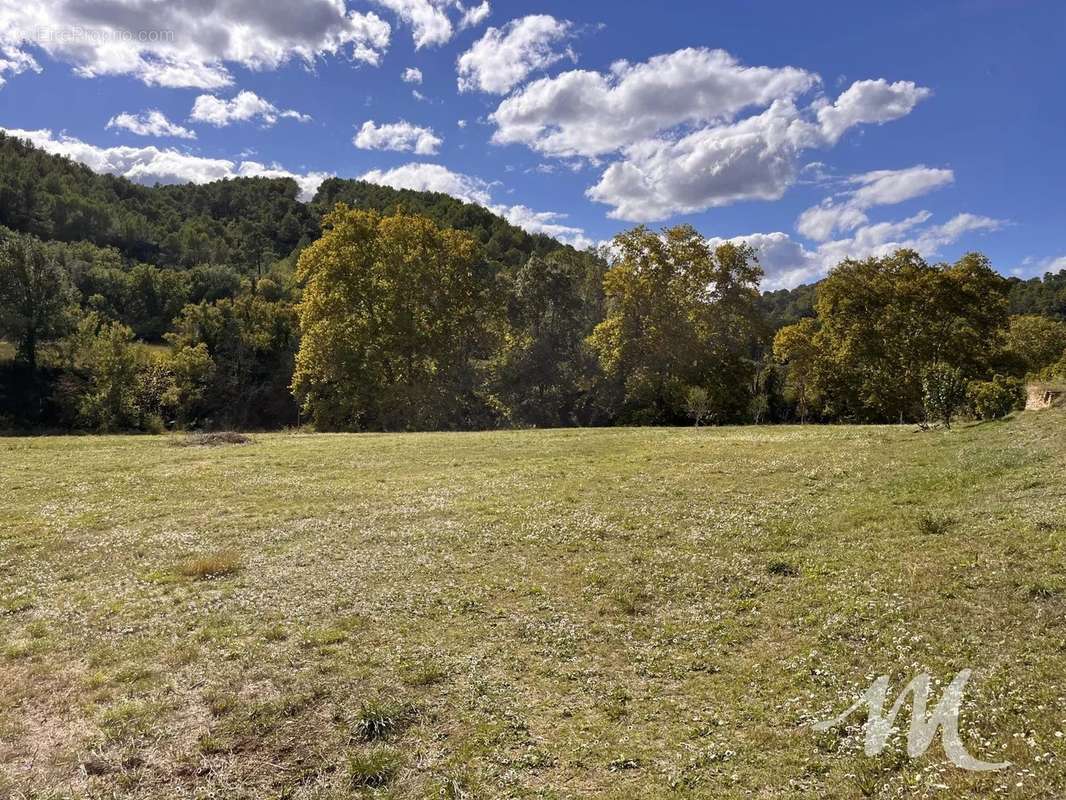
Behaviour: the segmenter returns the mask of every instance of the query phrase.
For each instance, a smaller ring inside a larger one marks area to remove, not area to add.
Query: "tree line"
[[[977,253],[950,265],[930,265],[911,251],[841,264],[819,285],[760,295],[761,272],[755,252],[741,244],[713,246],[690,226],[626,231],[603,253],[583,252],[517,229],[485,209],[439,194],[411,192],[338,179],[325,182],[312,204],[299,203],[292,180],[240,179],[199,186],[137,187],[0,136],[0,224],[0,336],[12,351],[0,357],[0,427],[29,429],[158,430],[169,427],[269,429],[309,422],[324,430],[410,430],[537,426],[821,421],[890,422],[1004,415],[1017,404],[1025,376],[1066,377],[1066,323],[1061,312],[1066,273],[1026,282],[1004,279]]]

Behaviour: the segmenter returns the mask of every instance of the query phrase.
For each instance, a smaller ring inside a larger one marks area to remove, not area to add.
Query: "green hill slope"
[[[169,267],[187,267],[207,263],[253,266],[267,260],[283,258],[318,237],[320,214],[338,202],[385,211],[401,209],[426,215],[442,225],[472,232],[484,246],[487,260],[513,268],[535,253],[544,254],[567,247],[548,236],[529,234],[488,210],[440,193],[399,190],[355,180],[333,179],[326,181],[310,204],[299,201],[297,182],[286,178],[238,178],[207,183],[145,187],[120,177],[96,173],[86,166],[60,156],[49,154],[13,137],[0,133],[0,226],[60,243],[86,241],[98,246],[117,248],[127,260]]]

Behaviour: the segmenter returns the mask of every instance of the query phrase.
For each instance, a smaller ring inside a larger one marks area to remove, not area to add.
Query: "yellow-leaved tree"
[[[429,218],[401,213],[388,216],[339,204],[323,218],[324,234],[300,255],[296,276],[305,287],[297,310],[302,336],[296,362],[292,389],[316,427],[326,430],[406,430],[450,428],[471,425],[479,416],[478,369],[491,344],[493,303],[487,300],[493,282],[480,257],[478,244],[468,233],[440,228]]]

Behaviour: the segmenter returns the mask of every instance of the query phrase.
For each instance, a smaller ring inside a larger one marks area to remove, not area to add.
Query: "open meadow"
[[[0,438],[0,797],[433,798],[1063,797],[1066,790],[1066,414],[1050,411],[923,434],[910,427],[789,426],[686,429],[619,429],[380,435],[263,434],[244,445],[189,446],[178,436]],[[958,729],[975,758],[1012,763],[1003,771],[976,774],[950,765],[937,738],[924,756],[910,760],[900,736],[877,758],[862,754],[861,714],[846,728],[815,734],[808,724],[841,714],[879,674],[891,676],[891,699],[921,670],[936,678],[935,694],[962,669],[973,669]]]

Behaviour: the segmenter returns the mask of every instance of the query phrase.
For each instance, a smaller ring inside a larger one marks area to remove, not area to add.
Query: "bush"
[[[967,386],[960,369],[942,362],[933,363],[927,370],[923,378],[923,404],[927,418],[931,421],[940,421],[948,429],[952,419],[965,402]]]
[[[1024,398],[1024,391],[1022,382],[1016,379],[997,375],[990,381],[974,381],[969,384],[967,390],[967,404],[972,415],[978,420],[990,420],[1002,418],[1017,408]]]
[[[90,314],[82,319],[77,331],[71,338],[71,359],[73,367],[83,380],[76,402],[77,419],[81,426],[103,432],[111,432],[156,427],[150,413],[139,406],[140,390],[147,388],[139,380],[141,371],[146,365],[134,341],[132,331],[118,322],[106,322],[96,314]]]
[[[700,426],[701,422],[712,415],[714,405],[709,393],[706,388],[699,386],[692,386],[687,389],[685,396],[685,409],[688,416],[694,420],[696,427]]]

